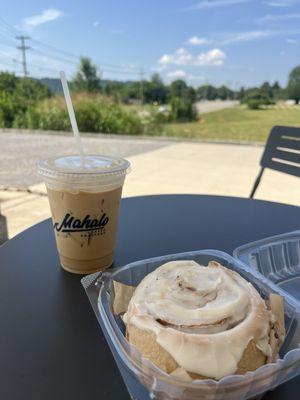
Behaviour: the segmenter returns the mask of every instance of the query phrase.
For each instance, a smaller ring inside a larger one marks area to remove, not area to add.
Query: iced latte
[[[54,232],[61,264],[63,268],[73,273],[86,274],[109,267],[113,261],[121,194],[126,173],[129,167],[129,162],[120,158],[97,156],[85,156],[83,166],[79,157],[73,157],[69,156],[41,161],[39,165],[39,173],[45,179],[52,216]]]

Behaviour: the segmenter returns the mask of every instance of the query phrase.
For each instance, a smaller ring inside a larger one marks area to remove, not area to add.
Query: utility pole
[[[144,90],[143,83],[144,77],[144,73],[142,68],[140,68],[140,101],[142,106],[144,102]]]
[[[26,56],[26,50],[27,50],[31,48],[28,46],[26,46],[26,40],[30,39],[30,37],[28,36],[20,35],[15,38],[21,41],[21,45],[16,47],[21,50],[22,54],[22,58],[23,72],[25,77],[29,76],[28,75],[27,65]]]

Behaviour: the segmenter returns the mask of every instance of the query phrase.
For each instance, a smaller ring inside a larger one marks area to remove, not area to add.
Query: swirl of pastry
[[[237,273],[214,262],[209,263],[208,267],[201,266],[193,261],[174,261],[162,265],[143,279],[136,289],[123,318],[126,325],[128,340],[138,348],[143,356],[170,374],[180,366],[196,379],[206,377],[220,379],[227,375],[253,370],[264,364],[272,351],[269,343],[270,315],[264,301],[254,287]]]

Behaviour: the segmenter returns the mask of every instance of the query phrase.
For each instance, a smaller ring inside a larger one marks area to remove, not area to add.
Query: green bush
[[[71,126],[70,125],[69,118],[66,111],[57,107],[51,107],[47,108],[39,106],[29,108],[24,115],[20,115],[15,118],[13,127],[18,128],[37,129],[46,130],[59,130],[63,131],[70,130]]]
[[[76,116],[79,129],[82,132],[94,132],[138,135],[149,131],[149,127],[156,128],[156,124],[148,121],[142,121],[137,114],[126,111],[118,105],[109,102],[102,99],[92,98],[75,99],[74,106]],[[56,130],[70,130],[70,124],[67,112],[63,103],[56,102],[43,102],[37,106],[28,108],[24,115],[18,116],[14,121],[14,127],[33,129]]]
[[[152,112],[151,112],[149,116],[142,118],[143,131],[142,129],[142,131],[144,135],[150,135],[148,136],[156,135],[154,136],[161,134],[162,130],[162,121],[158,113]]]
[[[251,109],[255,110],[260,109],[260,107],[264,105],[266,103],[263,102],[259,99],[248,99],[246,103],[249,109]]]
[[[28,108],[36,104],[40,101],[51,96],[50,92],[48,88],[32,78],[19,78],[12,74],[2,72],[4,73],[0,73],[0,126],[9,128],[15,125],[15,120],[22,120],[23,117]]]
[[[86,99],[78,102],[75,106],[76,115],[79,128],[82,132],[97,132],[123,134],[131,134],[135,135],[143,133],[143,127],[141,119],[136,114],[130,113],[122,109],[119,105],[103,100],[86,100]]]
[[[182,99],[176,96],[173,96],[170,101],[171,111],[171,119],[174,121],[179,121],[184,122],[191,121],[195,121],[197,117],[197,112],[195,107],[191,99]]]
[[[20,128],[50,130],[59,130],[63,131],[70,130],[71,128],[63,96],[56,96],[52,97],[48,88],[34,79],[28,78],[20,78],[8,73],[0,73],[0,127],[7,128],[15,127]],[[147,119],[140,118],[137,112],[129,112],[119,105],[102,96],[95,94],[81,92],[79,94],[73,93],[73,99],[75,111],[80,131],[85,132],[96,132],[137,135],[142,134],[158,133],[160,127],[156,120],[152,116]]]
[[[252,91],[254,92],[250,92],[245,98],[243,102],[246,103],[249,109],[259,109],[263,106],[267,105],[271,105],[275,103],[268,97],[268,96],[263,93],[259,91]]]
[[[16,113],[18,113],[18,107],[16,101],[15,96],[9,94],[5,92],[1,92],[0,97],[0,107],[1,121],[1,125],[3,125],[3,127],[8,127],[8,128],[12,126]]]

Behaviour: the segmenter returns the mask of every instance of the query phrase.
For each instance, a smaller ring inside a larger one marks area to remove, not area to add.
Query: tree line
[[[130,81],[126,82],[109,80],[102,80],[96,68],[88,58],[81,58],[79,69],[71,84],[72,89],[76,91],[99,92],[112,97],[117,101],[126,103],[130,102],[139,101],[143,103],[152,103],[165,104],[171,101],[172,98],[177,97],[194,102],[197,100],[238,100],[245,103],[249,98],[261,98],[263,101],[271,103],[279,100],[294,99],[297,104],[300,100],[300,66],[296,67],[290,72],[289,77],[288,84],[286,88],[281,87],[278,81],[271,83],[267,81],[263,82],[260,86],[247,88],[243,86],[236,91],[224,85],[217,87],[210,84],[205,84],[195,88],[187,84],[184,80],[180,79],[174,81],[170,84],[165,84],[159,74],[154,73],[149,80],[137,81]]]
[[[246,104],[251,108],[256,109],[266,105],[272,104],[281,99],[294,99],[297,104],[300,99],[300,65],[290,71],[287,88],[282,88],[277,81],[271,84],[267,81],[258,87],[246,88],[242,87],[235,91],[224,85],[217,87],[207,84],[195,88],[189,85],[183,79],[176,80],[166,85],[158,74],[153,74],[150,80],[124,82],[107,80],[102,80],[97,69],[89,58],[81,58],[77,73],[70,82],[71,90],[75,93],[84,93],[96,95],[100,94],[104,98],[101,106],[104,110],[106,100],[109,108],[108,115],[113,115],[112,120],[121,120],[121,116],[130,128],[136,124],[138,131],[139,121],[124,113],[121,104],[126,103],[143,103],[161,105],[169,104],[163,113],[155,113],[155,122],[186,121],[192,121],[198,118],[197,112],[195,108],[195,102],[201,100],[234,99]],[[55,126],[62,109],[60,106],[53,110],[51,116],[42,102],[52,96],[61,86],[59,80],[48,79],[40,80],[29,78],[22,78],[7,72],[0,72],[0,127],[23,127],[46,126],[50,127]],[[79,102],[78,110],[89,107],[89,111],[94,110],[93,101],[89,102],[85,99],[85,103]],[[98,129],[99,116],[96,112],[95,129]],[[66,121],[65,114],[61,120]],[[113,125],[114,130],[120,129]],[[64,121],[59,127],[64,127]],[[107,131],[113,129],[108,126]],[[114,110],[118,110],[118,115]]]

